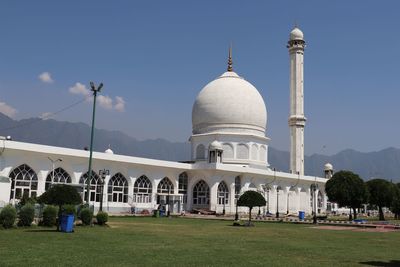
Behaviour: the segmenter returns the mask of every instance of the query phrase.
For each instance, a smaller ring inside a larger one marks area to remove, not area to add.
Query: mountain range
[[[13,120],[0,112],[0,136],[11,136],[13,140],[18,141],[71,148],[82,149],[89,146],[90,138],[90,128],[88,124],[59,121],[51,119],[45,120],[38,118],[33,118],[18,120]],[[358,174],[365,180],[367,180],[373,177],[378,177],[400,182],[400,149],[391,147],[380,151],[364,153],[349,149],[344,150],[334,155],[323,155],[315,154],[305,157],[305,173],[312,176],[316,175],[320,176],[323,175],[323,165],[328,162],[331,163],[336,171],[341,170],[350,170]],[[190,160],[190,143],[186,142],[171,142],[164,139],[138,140],[119,131],[114,131],[95,129],[94,151],[105,151],[110,145],[115,154],[119,154],[165,160],[178,161],[186,161]],[[288,171],[289,167],[289,153],[286,151],[282,151],[269,147],[268,157],[271,168],[275,168],[282,171]]]

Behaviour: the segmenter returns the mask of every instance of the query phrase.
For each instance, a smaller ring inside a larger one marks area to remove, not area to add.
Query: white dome
[[[324,170],[327,171],[333,170],[333,168],[332,164],[328,163],[327,162],[324,166]]]
[[[295,27],[290,33],[290,40],[304,40],[304,35],[303,33],[299,28]]]
[[[240,77],[234,71],[228,71],[205,86],[198,95],[193,106],[192,117],[193,134],[199,134],[220,132],[239,133],[247,133],[265,137],[265,133],[267,121],[267,113],[265,104],[263,98],[255,87],[247,81]]]
[[[110,154],[114,154],[114,153],[109,147],[105,152],[105,153]]]
[[[212,142],[209,146],[209,150],[223,150],[222,144],[216,140]]]

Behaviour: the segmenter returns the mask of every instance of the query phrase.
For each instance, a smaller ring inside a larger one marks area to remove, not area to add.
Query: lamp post
[[[286,213],[288,216],[289,212],[289,202],[290,188],[289,189],[287,193],[287,211]]]
[[[89,198],[90,190],[90,182],[92,175],[92,159],[93,149],[94,131],[95,115],[96,105],[96,101],[97,93],[100,92],[102,87],[103,87],[103,83],[100,83],[98,87],[95,86],[94,82],[90,82],[91,91],[93,92],[93,98],[94,96],[93,103],[92,121],[91,128],[91,135],[90,144],[89,163],[88,170],[87,189],[86,201],[88,205],[89,204],[90,196]]]
[[[167,217],[170,217],[170,190],[171,188],[169,183],[168,185],[168,189],[167,202],[167,206],[168,210],[167,213]]]
[[[108,176],[110,172],[108,171],[110,170],[104,169],[103,170],[99,170],[99,174],[101,178],[100,177],[101,183],[100,202],[100,206],[99,211],[102,211],[103,205],[103,195],[104,187],[106,176]]]
[[[52,172],[51,183],[50,183],[52,187],[53,181],[54,183],[54,178],[55,164],[56,162],[60,162],[63,160],[60,158],[54,160],[50,157],[47,158],[51,161],[52,165]]]
[[[276,218],[279,218],[279,185],[276,190],[277,194],[277,199],[276,214]]]
[[[316,176],[315,179],[313,186],[312,184],[313,198],[313,224],[317,224],[317,220],[316,209],[317,211],[316,204],[316,191],[317,187],[316,180]]]

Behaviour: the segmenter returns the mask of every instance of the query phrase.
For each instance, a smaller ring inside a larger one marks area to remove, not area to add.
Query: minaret
[[[303,76],[304,70],[304,54],[305,42],[303,37],[303,33],[299,28],[295,27],[291,32],[287,47],[289,51],[290,59],[290,110],[289,123],[291,144],[290,145],[290,172],[302,175],[304,174],[304,128],[306,119],[304,115],[304,92],[303,88],[304,84],[304,80]]]

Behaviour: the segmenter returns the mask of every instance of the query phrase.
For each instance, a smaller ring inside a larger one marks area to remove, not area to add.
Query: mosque
[[[43,193],[53,184],[67,183],[75,186],[81,193],[83,200],[87,200],[97,209],[102,205],[103,210],[114,213],[140,212],[149,211],[162,207],[173,213],[196,211],[210,211],[222,214],[235,214],[237,198],[246,190],[255,190],[263,194],[268,204],[260,209],[266,214],[293,214],[299,211],[324,213],[327,209],[328,204],[324,188],[325,184],[334,171],[331,164],[324,165],[325,177],[304,176],[304,130],[306,119],[304,115],[303,72],[305,43],[303,33],[297,26],[291,31],[287,45],[290,59],[290,113],[288,122],[290,131],[290,173],[274,170],[268,163],[268,146],[270,139],[266,136],[267,114],[265,102],[256,88],[249,82],[234,72],[230,49],[227,71],[204,87],[199,93],[194,103],[192,111],[191,160],[187,162],[174,162],[127,156],[114,154],[110,148],[103,153],[93,152],[92,177],[88,182],[88,151],[20,142],[0,138],[0,206],[10,203],[17,203],[23,195],[34,197]],[[239,212],[248,210],[239,208]],[[99,174],[98,170],[106,170]]]

